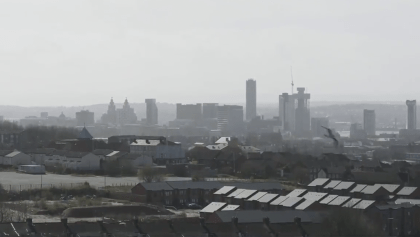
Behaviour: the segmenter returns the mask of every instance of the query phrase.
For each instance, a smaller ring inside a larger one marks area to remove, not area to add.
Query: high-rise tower
[[[156,99],[147,99],[145,100],[146,106],[146,121],[148,125],[154,125],[158,124],[158,109],[156,105]]]
[[[407,130],[415,130],[417,129],[416,124],[417,119],[416,112],[416,100],[408,100],[406,101],[407,109]]]
[[[376,133],[376,119],[375,110],[371,110],[365,109],[363,113],[363,117],[364,129],[367,135],[372,136],[374,136]]]
[[[256,111],[257,107],[256,88],[256,81],[252,79],[250,79],[246,81],[246,120],[251,120],[257,116],[257,112]]]

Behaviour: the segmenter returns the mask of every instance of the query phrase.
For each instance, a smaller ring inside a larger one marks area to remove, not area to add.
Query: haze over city
[[[420,49],[418,45],[420,34],[417,29],[420,18],[417,10],[420,6],[419,1],[269,1],[234,0],[230,1],[185,1],[39,1],[1,1],[0,6],[0,34],[2,41],[0,48],[0,78],[10,88],[18,89],[20,96],[13,90],[5,90],[0,95],[0,104],[26,106],[65,106],[98,104],[108,100],[112,96],[121,101],[127,97],[133,102],[143,102],[145,98],[158,98],[158,101],[187,103],[204,102],[238,103],[244,101],[243,81],[250,77],[258,80],[258,103],[276,103],[280,91],[291,91],[291,65],[296,86],[306,87],[314,101],[402,101],[409,97],[416,98],[416,90],[420,85],[418,65]]]

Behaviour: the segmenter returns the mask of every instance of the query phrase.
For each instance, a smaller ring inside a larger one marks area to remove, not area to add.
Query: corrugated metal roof
[[[217,202],[213,202],[211,203],[202,209],[200,212],[207,213],[214,213],[214,212],[219,210],[226,206],[227,204],[228,203]]]
[[[290,197],[284,201],[279,205],[281,206],[288,207],[292,207],[296,205],[305,200],[304,198],[300,197]]]
[[[280,196],[269,204],[274,205],[279,205],[284,201],[290,197],[284,196]]]
[[[213,194],[219,194],[223,195],[221,194],[226,194],[230,192],[231,191],[237,187],[231,186],[224,186],[220,189],[218,190]]]
[[[360,202],[362,200],[358,198],[353,198],[349,200],[349,201],[342,205],[342,207],[346,207],[350,208],[354,206]]]
[[[328,189],[332,189],[336,187],[341,181],[337,180],[331,180],[324,188]]]
[[[237,199],[246,199],[250,197],[257,192],[259,191],[256,190],[245,190],[239,194],[233,198]]]
[[[363,200],[361,201],[357,204],[354,206],[352,207],[355,209],[364,209],[362,210],[366,209],[375,203],[375,201],[373,200]]]
[[[322,199],[328,195],[327,193],[313,192],[309,192],[302,197],[308,200],[313,200],[318,201]]]
[[[307,191],[306,189],[294,189],[293,191],[286,195],[286,196],[291,197],[299,197],[304,195]]]
[[[350,191],[350,193],[358,193],[362,191],[367,185],[363,184],[357,184],[355,188]]]
[[[323,186],[331,179],[325,178],[318,178],[314,180],[307,186],[310,187]]]
[[[313,204],[317,202],[316,200],[306,200],[300,204],[296,207],[294,208],[297,210],[304,210],[311,206]]]
[[[236,190],[227,196],[228,197],[235,197],[241,193],[242,192],[246,190],[244,189],[236,189]]]
[[[268,193],[266,192],[258,192],[252,196],[246,200],[250,201],[256,201],[260,199],[262,197]]]
[[[324,198],[324,199],[319,202],[322,204],[328,204],[332,201],[337,197],[339,196],[337,195],[328,195],[328,196]]]
[[[416,187],[405,187],[401,189],[397,194],[397,195],[406,196],[410,195],[418,188]]]
[[[239,205],[228,205],[221,210],[222,211],[232,211],[236,210],[241,206]]]
[[[277,194],[267,194],[265,195],[261,198],[258,200],[258,202],[263,203],[268,203],[275,199],[275,198],[280,195]]]
[[[335,199],[328,203],[328,205],[335,206],[340,206],[351,198],[352,197],[346,196],[339,196],[335,198]]]
[[[344,182],[344,181],[340,183],[335,187],[334,186],[334,190],[347,190],[351,188],[355,183],[356,182]]]

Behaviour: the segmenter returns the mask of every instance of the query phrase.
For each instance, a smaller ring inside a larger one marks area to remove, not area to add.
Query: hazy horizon
[[[8,87],[0,95],[0,103],[22,106],[65,106],[107,103],[111,96],[121,103],[127,96],[130,102],[143,102],[145,98],[156,98],[158,102],[189,103],[215,102],[220,103],[231,103],[245,102],[245,81],[250,77],[257,81],[258,103],[276,103],[280,93],[291,92],[291,76],[290,67],[293,66],[294,87],[307,87],[313,101],[403,101],[416,98],[420,85],[418,64],[420,52],[418,24],[420,20],[418,13],[420,1],[355,0],[349,1],[283,1],[273,0],[259,1],[251,0],[213,1],[173,0],[151,1],[45,1],[14,0],[0,2],[0,33],[2,40],[0,47],[0,77]]]

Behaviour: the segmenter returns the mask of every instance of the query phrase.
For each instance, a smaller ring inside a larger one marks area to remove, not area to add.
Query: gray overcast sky
[[[278,94],[291,91],[290,80],[290,66],[292,65],[296,86],[308,88],[313,100],[357,100],[384,101],[416,99],[420,86],[420,21],[420,1],[354,0],[343,1],[217,0],[152,0],[80,1],[2,0],[0,4],[0,78],[3,83],[0,95],[0,104],[31,106],[42,105],[84,105],[108,102],[112,95],[117,102],[122,102],[127,96],[130,102],[144,102],[145,98],[155,98],[159,101],[174,103],[213,102],[232,103],[245,101],[245,81],[249,78],[257,79],[258,103],[276,103]]]

